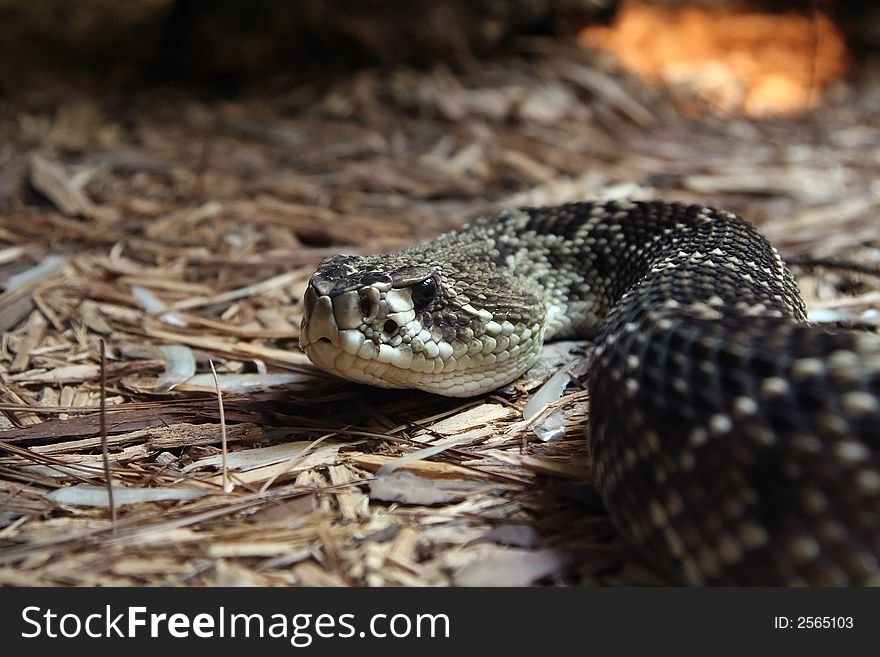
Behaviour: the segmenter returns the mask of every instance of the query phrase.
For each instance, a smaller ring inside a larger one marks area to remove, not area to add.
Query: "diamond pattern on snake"
[[[569,336],[594,340],[589,373],[590,417],[587,432],[595,484],[620,535],[670,580],[686,584],[880,585],[880,337],[866,333],[831,331],[809,325],[799,288],[774,248],[748,222],[726,211],[679,203],[618,201],[516,209],[485,216],[429,242],[391,254],[327,257],[319,266],[305,293],[301,346],[316,366],[351,380],[389,388],[413,388],[456,397],[480,395],[516,380],[532,365],[544,341]]]

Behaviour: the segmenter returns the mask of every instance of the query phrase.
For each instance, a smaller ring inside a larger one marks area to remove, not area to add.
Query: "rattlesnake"
[[[674,203],[617,201],[510,210],[483,217],[427,243],[387,255],[332,256],[323,260],[305,292],[301,345],[315,365],[349,379],[390,388],[415,388],[450,396],[474,396],[512,382],[530,367],[545,339],[573,336],[595,339],[589,377],[590,408],[589,433],[594,482],[619,533],[670,580],[688,584],[866,585],[880,583],[880,341],[868,333],[828,331],[809,325],[798,286],[774,248],[748,223],[732,213],[701,206]]]

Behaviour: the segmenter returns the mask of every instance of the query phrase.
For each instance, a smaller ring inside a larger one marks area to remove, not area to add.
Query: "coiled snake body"
[[[530,367],[544,339],[581,335],[595,340],[588,384],[591,405],[589,430],[594,479],[613,522],[625,538],[672,580],[690,584],[866,585],[880,583],[880,342],[877,336],[809,327],[797,285],[773,247],[746,222],[730,213],[700,206],[626,201],[514,210],[484,217],[429,243],[384,256],[333,256],[322,261],[306,292],[301,345],[315,365],[353,380],[391,388],[411,387],[452,396],[471,396],[508,384]]]

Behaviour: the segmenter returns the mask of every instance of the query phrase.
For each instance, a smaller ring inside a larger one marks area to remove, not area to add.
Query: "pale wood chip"
[[[326,571],[313,562],[305,562],[298,565],[294,568],[293,572],[299,584],[305,586],[340,587],[347,584],[339,575]]]
[[[534,551],[511,548],[500,548],[492,550],[458,572],[454,577],[456,586],[528,586],[539,580],[559,573],[569,565],[572,559],[570,555],[561,550],[547,549]]]
[[[52,201],[65,215],[92,218],[99,214],[99,210],[62,166],[35,153],[31,158],[30,180],[33,187]]]
[[[347,520],[354,520],[369,517],[369,497],[354,487],[348,487],[335,493],[342,517]],[[331,482],[335,486],[340,486],[351,483],[363,481],[363,476],[355,471],[347,465],[329,465],[328,472]]]
[[[491,473],[482,473],[452,464],[428,461],[418,461],[401,466],[400,470],[429,478],[452,479],[465,479],[469,478],[492,479]],[[352,452],[345,455],[348,461],[362,468],[373,471],[377,470],[384,465],[397,460],[396,458],[375,454],[369,454],[357,452]]]

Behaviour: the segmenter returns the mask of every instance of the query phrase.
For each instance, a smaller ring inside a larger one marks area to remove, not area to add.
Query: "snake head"
[[[543,337],[540,305],[534,297],[518,299],[514,286],[497,281],[516,307],[528,306],[530,318],[522,321],[464,281],[464,275],[456,273],[457,268],[406,252],[382,256],[334,255],[322,261],[306,287],[300,345],[313,363],[324,370],[355,381],[390,388],[415,388],[450,396],[470,396],[499,387],[521,375],[531,363]],[[475,277],[482,280],[485,270]]]

